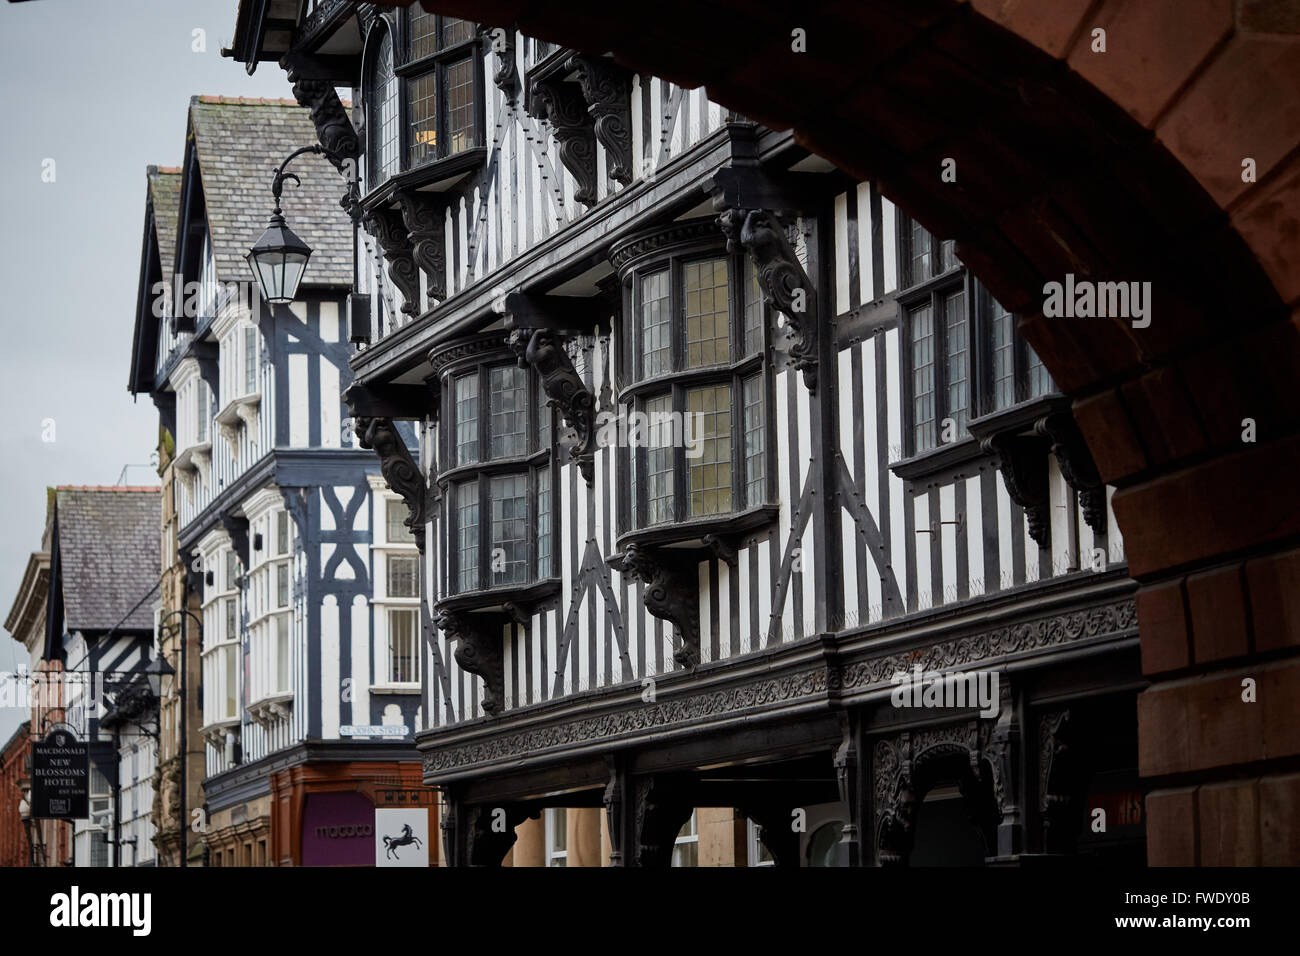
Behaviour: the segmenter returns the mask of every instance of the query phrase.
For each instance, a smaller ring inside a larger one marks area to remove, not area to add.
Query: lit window
[[[731,428],[730,385],[690,389],[687,394],[694,440],[698,443],[698,456],[689,460],[690,514],[695,517],[725,513],[732,510]]]
[[[730,308],[727,259],[715,259],[685,264],[683,272],[685,299],[686,347],[686,368],[698,368],[727,363],[731,360],[730,345]]]
[[[397,71],[405,80],[407,92],[408,158],[411,167],[452,156],[479,144],[479,81],[475,67],[479,64],[475,40],[476,28],[472,21],[432,14],[413,8],[407,12],[405,56]]]

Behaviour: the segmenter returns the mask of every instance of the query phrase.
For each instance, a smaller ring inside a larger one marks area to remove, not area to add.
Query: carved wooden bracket
[[[1050,442],[1039,436],[997,433],[982,440],[980,447],[995,454],[1010,498],[1026,511],[1030,536],[1041,547],[1048,546],[1050,530],[1050,496],[1048,482],[1047,456]]]
[[[220,517],[220,523],[231,539],[233,549],[240,560],[246,574],[250,566],[249,521],[246,517],[224,513]]]
[[[396,196],[411,245],[411,255],[413,260],[425,274],[429,297],[441,300],[446,297],[445,222],[445,206],[426,194],[399,190]]]
[[[766,848],[778,867],[800,867],[799,834],[792,827],[793,805],[784,802],[768,803],[748,803],[737,808],[739,813],[753,822],[758,830],[758,838]]]
[[[330,80],[304,77],[297,69],[289,69],[288,76],[297,103],[309,109],[319,143],[327,150],[326,157],[347,180],[349,188],[340,204],[356,222],[359,211],[358,163],[361,152],[360,138]]]
[[[497,55],[497,68],[493,78],[496,85],[509,97],[514,93],[518,83],[518,74],[515,51],[515,31],[513,27],[496,27],[484,25],[479,27],[479,35],[487,40],[493,53]]]
[[[575,369],[559,335],[545,329],[514,328],[506,341],[518,357],[520,367],[532,366],[540,377],[542,388],[550,400],[549,404],[558,407],[566,426],[576,432],[579,441],[570,451],[570,459],[576,463],[589,487],[594,481],[595,425],[595,398]]]
[[[494,613],[474,614],[444,610],[438,612],[436,620],[439,630],[458,644],[453,656],[462,669],[481,678],[484,683],[483,710],[493,716],[504,709],[504,669],[502,643],[502,618]]]
[[[758,273],[759,286],[767,303],[786,316],[785,335],[788,343],[786,348],[794,367],[802,372],[806,388],[816,391],[817,379],[816,339],[818,315],[816,286],[801,265],[776,214],[768,210],[728,208],[721,212],[719,221],[727,240],[728,252],[734,252],[738,243],[753,257]]]
[[[645,583],[643,604],[651,614],[674,625],[680,644],[673,658],[680,666],[694,669],[700,662],[701,628],[699,614],[698,577],[694,563],[674,557],[662,549],[643,548],[634,543],[627,545],[621,557],[613,564],[614,568]]]
[[[606,57],[577,55],[570,61],[576,69],[583,96],[594,119],[595,136],[606,149],[610,177],[624,185],[630,185],[634,175],[631,126],[630,73]]]
[[[1095,463],[1074,417],[1069,411],[1060,411],[1047,416],[1037,424],[1036,431],[1052,440],[1051,450],[1056,455],[1063,477],[1079,495],[1085,518],[1090,528],[1098,535],[1105,535],[1107,531],[1106,490]]]
[[[587,104],[577,86],[554,77],[535,82],[529,110],[538,118],[549,121],[559,144],[560,160],[578,183],[574,199],[589,207],[597,203],[596,137],[594,121],[587,108]]]
[[[374,236],[388,265],[389,276],[403,297],[401,311],[411,317],[417,316],[420,308],[418,271],[413,256],[413,248],[401,213],[387,208],[375,208],[365,212],[361,219],[367,231]]]
[[[423,553],[425,544],[426,485],[424,477],[390,418],[355,417],[354,430],[360,447],[375,451],[380,460],[382,474],[389,487],[400,495],[411,511],[405,523],[414,536],[418,549]]]
[[[635,837],[632,865],[645,868],[670,868],[675,840],[681,829],[689,820],[694,808],[694,802],[689,783],[670,777],[635,778],[631,784]]]

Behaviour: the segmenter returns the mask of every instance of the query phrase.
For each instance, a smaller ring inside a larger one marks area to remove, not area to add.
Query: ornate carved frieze
[[[559,145],[560,160],[576,181],[575,199],[589,207],[595,205],[597,200],[596,134],[594,121],[578,86],[555,78],[535,82],[529,110],[538,118],[549,122]]]
[[[672,556],[662,549],[652,549],[630,544],[625,549],[616,569],[644,583],[644,606],[654,616],[674,624],[680,644],[673,659],[682,667],[693,668],[699,665],[701,632],[699,612],[698,580],[694,564]]]
[[[402,214],[395,210],[378,207],[365,212],[362,217],[364,228],[375,238],[388,265],[389,277],[403,297],[401,311],[411,317],[416,316],[420,311],[418,270],[413,257],[413,249]]]
[[[701,239],[716,238],[717,223],[710,218],[683,221],[666,229],[634,238],[611,249],[609,259],[615,270],[620,271],[632,260],[660,249]]]
[[[436,620],[439,630],[457,644],[454,654],[455,659],[462,669],[481,678],[484,683],[483,710],[492,716],[503,711],[505,698],[501,619],[497,614],[476,614],[452,612],[444,609],[438,613]]]
[[[816,286],[803,268],[776,214],[764,209],[726,209],[720,214],[719,222],[726,237],[728,252],[734,252],[738,243],[753,257],[758,273],[759,286],[767,303],[785,316],[786,348],[793,366],[801,371],[807,388],[815,392],[817,381],[816,335],[818,317]]]
[[[630,73],[606,57],[578,55],[571,62],[576,67],[579,83],[593,119],[596,137],[606,149],[610,177],[624,185],[630,185],[634,175],[632,150]]]
[[[589,487],[594,482],[595,426],[595,397],[575,369],[560,336],[548,330],[515,328],[506,341],[518,357],[520,367],[532,366],[539,376],[542,387],[549,399],[549,404],[559,409],[565,425],[577,434],[577,442],[570,450],[570,459],[576,463]]]
[[[1048,546],[1050,531],[1050,497],[1047,462],[1049,443],[1040,436],[999,433],[985,438],[981,443],[983,450],[995,453],[1009,497],[1025,510],[1030,535],[1040,547]]]
[[[628,710],[585,717],[544,727],[526,729],[431,752],[424,757],[425,774],[470,767],[556,748],[668,729],[683,724],[770,705],[784,705],[792,701],[854,691],[866,692],[896,686],[892,676],[919,664],[925,672],[962,667],[1088,639],[1136,632],[1137,620],[1134,600],[1126,599],[1115,603],[1004,626],[932,644],[918,657],[914,651],[902,651],[834,667],[820,666],[777,677],[762,678],[739,686],[633,707]]]
[[[425,521],[426,485],[424,477],[391,419],[356,417],[353,423],[359,446],[374,451],[380,460],[382,474],[389,487],[400,495],[411,511],[405,523],[414,536],[418,549],[423,553],[425,542]]]
[[[1038,423],[1036,430],[1052,440],[1051,451],[1056,455],[1062,475],[1079,496],[1085,519],[1092,530],[1099,535],[1107,534],[1106,488],[1073,414],[1066,409],[1047,416]]]
[[[411,255],[416,265],[425,273],[429,297],[442,301],[446,296],[445,221],[445,206],[428,194],[408,191],[399,191],[396,196],[411,245]]]

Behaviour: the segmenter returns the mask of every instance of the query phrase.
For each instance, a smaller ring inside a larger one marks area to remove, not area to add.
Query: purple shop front
[[[307,866],[371,866],[375,865],[374,830],[375,811],[372,803],[365,795],[355,792],[307,794],[303,813],[302,852],[302,865]]]

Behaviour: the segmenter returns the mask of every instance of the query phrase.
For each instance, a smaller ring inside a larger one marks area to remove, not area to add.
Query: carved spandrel
[[[515,328],[506,341],[518,357],[521,367],[530,366],[536,371],[550,404],[559,409],[565,425],[577,434],[577,442],[570,450],[570,459],[577,464],[589,487],[594,481],[595,423],[596,402],[594,396],[574,367],[561,337],[547,330]]]
[[[397,198],[410,243],[412,259],[423,272],[426,278],[428,293],[431,298],[441,300],[446,297],[445,221],[445,206],[429,196],[413,192],[398,192]]]
[[[818,311],[816,286],[803,268],[776,214],[764,209],[726,209],[720,214],[719,223],[726,237],[729,253],[741,247],[753,258],[757,271],[759,287],[766,302],[786,317],[784,330],[773,330],[777,337],[784,333],[791,364],[802,372],[805,384],[809,391],[815,391],[817,384],[816,336]]]
[[[412,318],[420,311],[419,274],[413,256],[413,249],[401,212],[386,208],[375,208],[363,214],[362,221],[367,231],[375,238],[388,265],[389,277],[402,296],[401,311]]]
[[[573,58],[582,92],[594,121],[595,136],[606,149],[610,177],[624,185],[630,185],[634,176],[632,146],[630,89],[630,73],[607,58],[579,54]]]
[[[402,497],[411,512],[405,523],[412,533],[419,550],[424,552],[427,489],[424,477],[391,419],[358,417],[353,421],[359,447],[375,451],[380,461],[382,475],[390,488]]]

